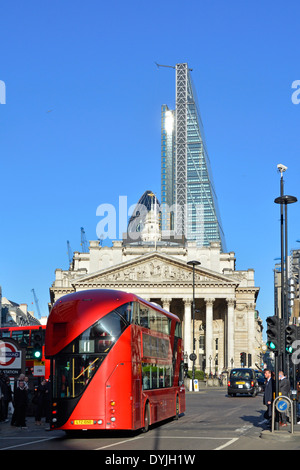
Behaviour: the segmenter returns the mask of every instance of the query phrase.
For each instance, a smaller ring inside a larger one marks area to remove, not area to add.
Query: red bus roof
[[[175,321],[179,321],[177,316],[164,310],[158,306],[144,300],[133,294],[115,290],[98,289],[82,291],[66,295],[57,300],[50,313],[47,324],[45,346],[45,356],[48,357],[55,355],[99,319],[119,306],[125,303],[139,300],[150,307],[162,312],[167,316]]]

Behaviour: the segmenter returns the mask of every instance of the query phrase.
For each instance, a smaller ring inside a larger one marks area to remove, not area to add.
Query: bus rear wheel
[[[144,418],[144,427],[142,428],[142,432],[144,433],[148,432],[150,424],[150,410],[149,403],[146,403],[145,407]]]

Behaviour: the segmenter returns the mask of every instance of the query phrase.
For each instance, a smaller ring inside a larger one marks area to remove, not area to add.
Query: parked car
[[[245,394],[253,396],[257,395],[259,391],[259,387],[255,372],[252,368],[236,368],[231,370],[228,382],[228,396],[236,396],[236,394]]]

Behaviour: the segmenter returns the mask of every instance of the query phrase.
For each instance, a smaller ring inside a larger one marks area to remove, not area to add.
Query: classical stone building
[[[187,358],[193,350],[193,330],[192,311],[193,289],[193,269],[186,263],[194,259],[202,263],[195,267],[195,351],[197,355],[196,367],[212,373],[233,367],[240,367],[240,352],[251,354],[252,366],[259,362],[260,348],[262,341],[262,323],[256,310],[256,301],[259,290],[255,285],[253,268],[243,271],[235,271],[235,252],[224,253],[220,251],[220,243],[212,242],[209,247],[197,247],[196,242],[176,243],[163,241],[160,237],[153,239],[149,235],[149,224],[155,224],[149,213],[148,226],[146,222],[141,239],[133,243],[122,241],[114,241],[111,246],[101,246],[98,241],[90,241],[89,253],[75,252],[68,270],[56,269],[55,280],[50,289],[51,305],[63,295],[76,291],[91,289],[114,289],[132,292],[145,299],[158,304],[167,310],[178,315],[183,324],[185,354]]]
[[[34,325],[39,325],[44,323],[40,320],[34,317],[34,312],[28,310],[28,305],[24,303],[23,304],[19,304],[13,301],[9,300],[5,297],[0,298],[0,327],[12,327]]]

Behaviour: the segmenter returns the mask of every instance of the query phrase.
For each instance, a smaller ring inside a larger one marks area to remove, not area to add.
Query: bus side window
[[[143,307],[144,308],[140,308],[140,325],[145,328],[149,328],[148,310],[147,308]]]
[[[150,389],[150,383],[149,370],[146,369],[149,369],[149,365],[148,367],[144,365],[142,369],[142,386],[143,390],[147,390]]]
[[[138,302],[133,302],[133,308],[132,319],[132,323],[138,325],[140,324],[140,307]]]
[[[182,338],[181,323],[177,322],[175,328],[175,337],[177,337]]]
[[[183,361],[182,360],[180,364],[179,377],[179,386],[183,385],[184,384],[185,370],[185,365]]]

